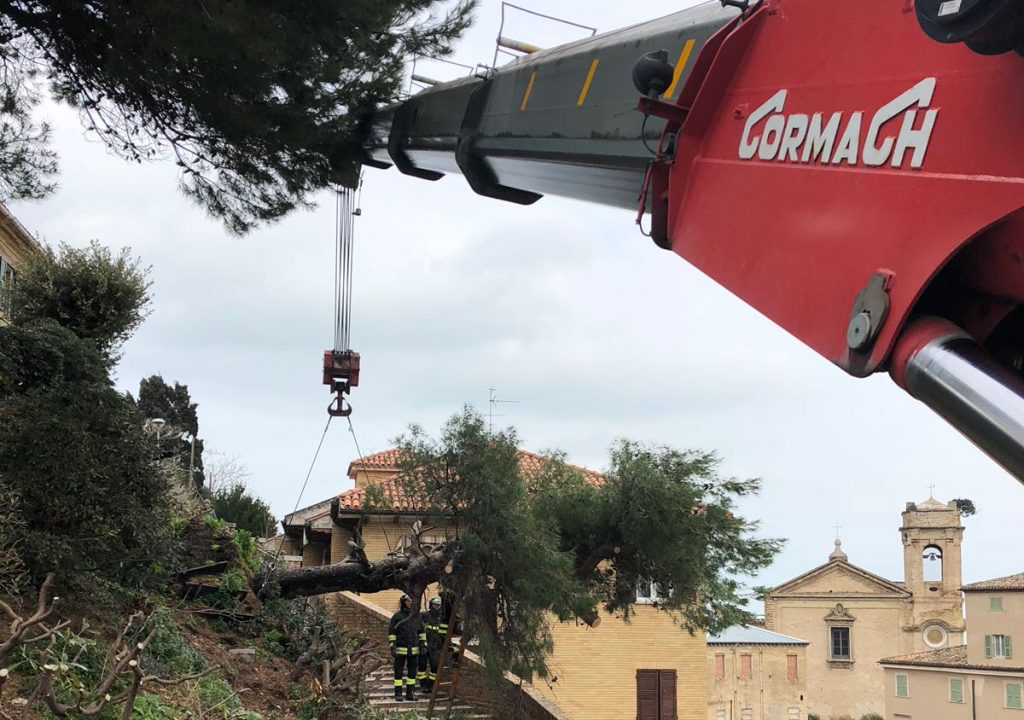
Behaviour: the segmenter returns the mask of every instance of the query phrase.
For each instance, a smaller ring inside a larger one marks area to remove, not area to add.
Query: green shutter
[[[906,698],[909,697],[908,686],[908,676],[904,674],[896,674],[896,697]]]
[[[1006,707],[1013,709],[1024,709],[1022,706],[1021,685],[1017,683],[1007,683],[1005,687],[1006,699]]]
[[[1004,648],[1004,658],[1008,659],[1012,659],[1012,640],[1011,636],[1007,635],[1003,638]]]
[[[992,636],[986,634],[984,640],[985,658],[992,658]]]
[[[949,698],[951,703],[963,703],[963,679],[953,678],[948,682],[950,683]]]
[[[999,612],[1003,611],[1003,606],[1002,597],[994,597],[990,597],[990,611],[995,611]]]

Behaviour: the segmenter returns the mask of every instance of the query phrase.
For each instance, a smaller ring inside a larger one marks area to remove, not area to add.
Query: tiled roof
[[[987,664],[972,664],[968,662],[967,645],[963,645],[931,651],[891,657],[880,660],[881,665],[902,665],[928,667],[981,670],[989,670],[1005,672],[1024,672],[1024,668]]]
[[[398,471],[400,462],[400,451],[397,447],[366,456],[350,463],[347,475],[352,476],[354,470],[389,470]],[[540,455],[528,451],[520,450],[520,461],[523,472],[527,474],[539,472],[545,459]],[[603,476],[595,471],[577,466],[569,465],[582,473],[589,484],[597,486],[603,483]]]
[[[404,482],[396,476],[378,481],[373,485],[380,494],[379,501],[381,505],[373,510],[399,513],[412,512],[424,512],[428,510],[426,499],[422,496],[418,497],[408,492]],[[338,505],[339,511],[362,511],[367,501],[367,487],[360,487],[341,493],[338,497]]]
[[[535,475],[541,471],[546,460],[543,456],[528,451],[520,450],[519,452],[521,471],[528,476]],[[575,465],[567,464],[567,466],[580,472],[587,483],[595,487],[599,486],[604,484],[604,476],[596,471]]]
[[[736,625],[728,628],[716,635],[708,635],[706,644],[731,645],[809,645],[808,641],[774,632],[764,628],[748,625]]]
[[[961,588],[964,591],[1024,591],[1024,572],[1012,575],[978,582],[966,585]]]
[[[426,499],[409,493],[408,483],[401,480],[397,475],[377,481],[373,485],[380,494],[381,506],[374,509],[386,512],[424,512],[428,509]],[[338,507],[340,511],[360,511],[365,507],[367,494],[365,486],[341,493],[338,497]],[[521,472],[526,476],[531,476],[540,472],[545,461],[543,456],[520,449],[519,454]],[[583,474],[585,481],[595,487],[604,483],[603,475],[592,470],[569,465]],[[368,457],[389,456],[397,458],[398,450],[390,450]],[[385,468],[386,459],[372,461],[382,463],[376,467]]]
[[[366,456],[351,462],[346,473],[351,477],[354,470],[393,470],[397,471],[399,468],[400,452],[398,448],[393,448]]]

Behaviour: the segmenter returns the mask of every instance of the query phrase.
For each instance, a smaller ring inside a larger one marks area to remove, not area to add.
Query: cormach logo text
[[[857,165],[902,167],[909,154],[909,166],[916,169],[922,166],[939,109],[929,109],[936,83],[936,78],[926,78],[877,110],[868,120],[864,111],[834,112],[825,121],[825,113],[803,114],[783,114],[788,90],[780,90],[750,114],[745,124],[739,147],[739,157],[744,160],[757,159],[768,161]],[[883,133],[883,126],[903,114],[898,133]]]

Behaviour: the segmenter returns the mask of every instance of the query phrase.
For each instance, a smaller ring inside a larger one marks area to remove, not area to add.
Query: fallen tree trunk
[[[391,589],[401,589],[411,596],[418,596],[426,586],[439,580],[445,573],[449,560],[446,552],[439,550],[428,554],[390,557],[374,562],[368,562],[350,559],[333,565],[273,570],[257,584],[256,590],[262,596],[273,586],[279,588],[279,596],[286,599],[311,596],[342,591],[370,593]]]

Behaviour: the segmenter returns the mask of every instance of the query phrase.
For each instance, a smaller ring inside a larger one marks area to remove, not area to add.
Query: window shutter
[[[752,678],[752,655],[748,654],[741,654],[740,659],[740,679],[748,680]]]
[[[660,714],[658,720],[677,720],[677,683],[676,670],[672,669],[659,671],[659,696]]]
[[[953,678],[950,681],[950,702],[957,703],[963,703],[963,679]]]
[[[908,677],[903,674],[896,674],[896,696],[905,698],[909,696],[908,689]]]
[[[659,671],[639,669],[636,671],[637,715],[637,720],[659,720],[658,691]]]
[[[724,654],[715,654],[715,679],[722,680],[725,676],[725,658]]]
[[[985,658],[992,658],[992,636],[986,634],[984,640]]]
[[[789,654],[787,657],[787,679],[792,682],[798,680],[798,656],[794,654]]]
[[[1021,685],[1016,683],[1008,683],[1006,686],[1006,707],[1014,709],[1022,709]]]
[[[1004,648],[1004,653],[1003,657],[1006,659],[1012,659],[1012,639],[1010,635],[1005,635],[1003,640]]]

